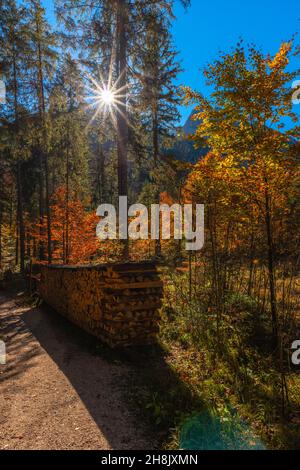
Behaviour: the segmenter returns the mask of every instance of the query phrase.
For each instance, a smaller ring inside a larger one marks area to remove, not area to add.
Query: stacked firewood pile
[[[148,344],[153,342],[158,331],[159,313],[162,296],[162,282],[159,277],[154,263],[130,263],[95,266],[42,266],[39,292],[42,298],[58,312],[85,330],[99,338],[111,347],[126,346],[137,344]]]

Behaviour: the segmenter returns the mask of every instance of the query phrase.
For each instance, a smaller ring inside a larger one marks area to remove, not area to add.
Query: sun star
[[[108,88],[106,89],[104,88],[101,93],[101,98],[104,104],[107,105],[111,105],[114,103],[115,99],[114,93],[109,89]]]
[[[89,92],[87,99],[89,103],[87,107],[96,109],[95,110],[94,114],[90,120],[88,127],[99,115],[103,118],[108,115],[116,129],[117,126],[117,114],[122,115],[127,121],[127,117],[124,111],[124,100],[128,94],[128,86],[119,86],[120,77],[112,84],[112,73],[110,72],[106,81],[100,76],[97,82],[91,75],[87,74],[87,82],[86,87]],[[128,106],[128,101],[125,106]]]

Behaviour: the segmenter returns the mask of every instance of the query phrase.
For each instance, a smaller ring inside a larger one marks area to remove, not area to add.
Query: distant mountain
[[[194,120],[193,117],[198,111],[193,111],[183,126],[176,129],[176,134],[174,137],[174,145],[170,148],[165,149],[165,154],[178,160],[191,163],[196,163],[209,152],[209,147],[201,147],[195,150],[193,142],[188,138],[194,135],[200,123],[200,120]],[[289,137],[289,141],[291,146],[296,144],[297,140],[292,137]]]
[[[181,129],[183,134],[187,137],[194,134],[196,131],[201,121],[199,120],[194,120],[193,117],[196,113],[197,115],[197,111],[193,111],[190,115],[183,127]]]
[[[183,126],[178,128],[176,133],[174,145],[170,148],[165,149],[165,154],[178,160],[184,161],[192,163],[196,163],[201,157],[205,156],[208,152],[208,147],[202,147],[198,149],[195,149],[193,142],[188,138],[195,133],[199,125],[199,121],[192,120],[193,115],[197,112],[193,111]]]

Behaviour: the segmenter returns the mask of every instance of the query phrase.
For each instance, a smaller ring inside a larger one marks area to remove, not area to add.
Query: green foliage
[[[171,433],[171,447],[178,445],[181,428],[181,442],[188,442],[192,449],[228,448],[261,448],[261,442],[253,435],[260,435],[268,447],[281,448],[298,448],[297,440],[300,432],[299,424],[296,418],[300,408],[299,396],[292,392],[300,386],[299,375],[291,372],[286,380],[292,385],[288,413],[282,418],[281,366],[278,358],[272,354],[272,337],[269,317],[261,316],[257,299],[237,291],[231,292],[226,296],[220,325],[218,330],[216,315],[212,312],[209,292],[211,285],[203,285],[200,279],[201,292],[194,291],[192,301],[186,302],[189,295],[189,274],[166,272],[167,284],[162,320],[161,341],[169,352],[169,360],[180,378],[190,389],[194,397],[198,397],[202,402],[202,412],[193,402],[187,420],[177,422],[175,429]],[[284,435],[283,428],[289,435],[289,441]],[[291,422],[293,431],[290,431]]]

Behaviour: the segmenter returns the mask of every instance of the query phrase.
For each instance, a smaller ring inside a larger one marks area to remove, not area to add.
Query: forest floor
[[[120,450],[133,449],[153,449],[155,444],[142,420],[138,420],[128,405],[123,391],[131,375],[130,367],[123,363],[98,355],[90,337],[47,308],[32,308],[25,305],[18,296],[12,298],[0,293],[0,337],[6,342],[7,354],[6,365],[0,365],[0,449],[116,449]]]

